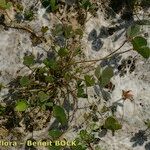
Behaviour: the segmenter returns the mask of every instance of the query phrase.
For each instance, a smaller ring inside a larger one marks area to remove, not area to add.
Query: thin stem
[[[21,26],[13,26],[5,24],[3,24],[3,26],[8,28],[17,29],[23,30],[31,34],[42,42],[46,40],[44,39],[46,38],[38,36],[34,31],[31,31],[33,30],[27,27]]]
[[[89,63],[87,62],[91,63],[90,62],[94,63],[99,61],[107,59],[112,57],[113,56],[108,56],[110,57],[106,56],[103,58],[97,59],[84,61],[76,62],[74,63]],[[118,55],[121,54],[131,51],[133,49],[130,49],[125,51],[117,53]]]
[[[91,60],[83,61],[85,60],[81,61],[75,62],[75,64],[89,62],[95,62],[103,60],[110,58],[110,56],[111,56],[121,49],[125,44],[127,41],[126,39],[121,46],[114,51],[103,58]]]

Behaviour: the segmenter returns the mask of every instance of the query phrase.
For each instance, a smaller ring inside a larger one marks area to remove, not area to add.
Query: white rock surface
[[[83,107],[90,106],[88,105],[94,103],[98,106],[99,110],[104,103],[105,102],[108,106],[120,99],[122,94],[122,90],[131,90],[133,94],[134,101],[132,103],[129,99],[123,103],[123,101],[118,101],[123,104],[123,107],[119,106],[117,108],[116,116],[121,119],[123,115],[123,129],[118,131],[113,137],[110,132],[105,136],[104,136],[99,144],[102,148],[102,150],[149,150],[146,145],[150,140],[150,136],[147,136],[147,141],[144,141],[143,144],[134,147],[133,143],[140,142],[133,139],[133,136],[141,130],[145,131],[146,127],[144,123],[145,119],[150,119],[150,81],[150,60],[145,60],[136,53],[132,51],[122,55],[122,59],[127,57],[131,55],[137,57],[137,60],[135,64],[135,70],[131,73],[127,72],[124,76],[120,77],[118,73],[113,77],[112,81],[115,86],[115,90],[109,95],[111,95],[110,99],[106,102],[102,99],[101,92],[97,99],[94,98],[95,91],[91,88],[88,89],[89,95],[93,95],[93,98],[89,98],[88,101],[85,99],[79,99],[79,107]],[[22,63],[24,54],[27,50],[36,54],[39,52],[43,52],[42,48],[38,47],[33,47],[29,38],[29,34],[19,31],[12,29],[6,31],[0,30],[0,70],[1,74],[0,78],[0,82],[6,84],[18,75],[17,71],[23,67]],[[107,38],[102,38],[103,44],[102,48],[98,51],[92,50],[91,45],[92,41],[88,41],[88,35],[94,28],[97,32],[97,36],[100,32],[100,28],[103,26],[109,27],[112,20],[105,20],[104,15],[100,10],[98,13],[98,18],[90,18],[85,27],[85,34],[83,40],[84,50],[87,60],[100,58],[105,56],[111,52],[116,49],[122,44],[125,39],[125,33],[123,33],[117,42],[113,42],[115,36],[123,31],[123,29],[116,32],[111,36]],[[52,25],[52,23],[47,21],[43,16],[45,10],[39,9],[37,16],[37,20],[31,23],[31,26],[37,25],[37,27],[44,26],[48,25],[48,24]],[[77,126],[81,124],[84,120],[83,117],[86,112],[90,111],[88,107],[87,109],[79,109],[75,115],[71,124],[72,126],[76,125]],[[75,139],[76,135],[75,131],[71,130],[66,133],[66,138],[71,139]],[[123,51],[128,49],[131,47],[128,43],[120,50]],[[148,27],[145,27],[145,31],[150,33]],[[2,91],[0,95],[4,95],[7,91]],[[27,70],[23,69],[21,73],[26,73]],[[102,122],[98,122],[98,126],[102,124]],[[87,123],[82,123],[84,127]],[[25,1],[27,5],[29,1]],[[122,63],[120,59],[118,63]],[[40,46],[45,48],[43,45]],[[100,103],[97,101],[100,100]]]

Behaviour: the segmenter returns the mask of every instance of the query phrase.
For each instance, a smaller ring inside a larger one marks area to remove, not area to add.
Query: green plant
[[[27,20],[32,21],[34,18],[34,12],[31,10],[26,10],[24,13],[24,19]]]
[[[49,11],[53,12],[57,10],[58,8],[58,4],[56,0],[41,0],[42,2],[43,7],[44,7]]]
[[[130,26],[127,31],[127,38],[128,38],[132,45],[134,50],[136,51],[145,58],[148,59],[150,56],[150,48],[148,46],[147,41],[144,37],[140,36],[140,25],[136,24],[131,26]]]
[[[25,111],[26,111],[26,110],[28,107],[27,101],[22,99],[20,100],[18,100],[18,102],[16,104],[15,110],[20,112]]]
[[[5,111],[5,107],[1,105],[0,106],[0,115],[4,115],[3,114]]]
[[[114,135],[115,131],[121,129],[122,127],[122,126],[118,121],[117,119],[111,116],[106,119],[103,127],[109,130],[111,130],[113,135]]]
[[[87,10],[88,9],[93,5],[91,4],[90,0],[80,0],[79,4],[80,4],[81,7]]]
[[[89,133],[85,130],[81,130],[79,134],[79,137],[77,138],[76,139],[77,146],[71,147],[72,150],[78,150],[76,149],[81,150],[86,150],[88,148],[92,149],[91,148],[93,149],[92,145],[91,145],[94,141],[95,139],[93,134]]]
[[[4,0],[0,0],[0,8],[6,10],[4,9],[9,9],[12,5],[12,3],[11,2],[7,2]]]
[[[148,59],[150,55],[150,49],[147,40],[140,31],[141,25],[145,24],[149,24],[149,21],[145,20],[136,21],[135,24],[130,26],[127,31],[127,38],[122,45],[111,53],[102,58],[90,60],[85,60],[84,54],[82,52],[81,40],[83,36],[83,32],[84,28],[79,27],[74,29],[71,24],[65,23],[59,20],[61,23],[54,24],[54,27],[51,31],[50,39],[51,41],[49,45],[45,38],[45,33],[50,30],[48,26],[42,26],[40,32],[42,32],[41,38],[33,31],[27,28],[19,27],[12,27],[10,28],[21,29],[31,34],[33,45],[35,46],[44,41],[48,46],[50,50],[46,51],[47,55],[40,62],[40,66],[37,62],[37,58],[33,54],[23,56],[23,63],[31,72],[18,77],[8,85],[10,95],[8,97],[11,101],[4,107],[0,105],[0,114],[5,116],[8,120],[7,124],[13,121],[14,117],[16,120],[16,126],[18,127],[20,122],[24,119],[23,123],[25,124],[25,130],[31,132],[31,126],[34,130],[38,130],[38,125],[35,120],[36,116],[35,112],[40,112],[40,118],[46,114],[48,114],[47,119],[42,125],[47,126],[47,120],[50,121],[54,117],[57,125],[50,129],[48,133],[51,139],[54,140],[61,138],[68,127],[69,121],[71,120],[67,109],[64,105],[65,103],[69,103],[73,110],[76,111],[78,101],[82,98],[88,99],[89,97],[88,88],[97,85],[104,92],[112,83],[112,79],[114,75],[114,68],[107,65],[104,68],[99,65],[95,68],[95,63],[98,62],[111,59],[116,54],[122,54],[132,50],[137,52],[146,59]],[[96,129],[99,130],[101,127],[112,132],[113,136],[116,131],[123,127],[115,116],[114,111],[116,107],[112,106],[105,106],[99,111],[96,104],[93,106],[89,106],[90,110],[84,117],[87,123],[89,119],[93,123],[101,121],[97,114],[102,115],[106,113],[109,115],[104,121],[103,125]],[[93,150],[93,146],[97,139],[93,131],[85,130],[81,129],[77,139],[76,140],[78,145],[70,148],[74,150],[85,150],[89,148]],[[55,0],[41,0],[43,7],[44,7],[51,12],[54,13],[58,10],[59,3]],[[82,10],[87,11],[85,12],[92,10],[93,4],[88,0],[81,0],[79,4]],[[31,11],[25,11],[24,18],[30,21],[34,18],[34,13]],[[119,51],[128,41],[132,44],[132,49],[119,52]],[[9,8],[7,3],[4,1],[0,1],[0,7]],[[48,149],[62,149],[62,147],[53,145]],[[9,108],[9,114],[13,114],[13,118],[6,114]],[[5,88],[0,84],[0,89]],[[144,123],[149,127],[149,122]],[[50,52],[53,56],[48,56]],[[40,42],[36,41],[40,38]],[[66,128],[63,130],[60,128]],[[28,126],[26,122],[28,122]]]

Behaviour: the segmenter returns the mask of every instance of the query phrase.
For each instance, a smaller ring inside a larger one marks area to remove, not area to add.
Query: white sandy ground
[[[127,73],[123,78],[118,75],[114,76],[112,79],[113,84],[115,84],[115,88],[111,95],[110,99],[108,100],[107,105],[110,105],[114,102],[121,98],[122,90],[132,90],[134,100],[132,103],[130,100],[124,102],[120,101],[123,105],[123,107],[118,107],[116,114],[118,118],[121,118],[123,114],[123,129],[118,131],[113,137],[110,132],[105,136],[104,136],[99,144],[102,148],[102,150],[145,150],[144,146],[150,141],[150,137],[148,137],[147,141],[140,145],[133,147],[134,142],[131,142],[130,139],[140,130],[145,130],[146,126],[144,124],[144,120],[149,119],[150,113],[150,75],[150,60],[145,60],[140,56],[133,51],[122,55],[122,58],[126,58],[131,55],[137,57],[136,66],[135,71],[131,73],[127,72]],[[0,82],[6,84],[18,75],[16,71],[23,67],[22,60],[25,52],[28,51],[32,52],[35,54],[43,52],[42,48],[38,47],[32,47],[30,39],[28,34],[24,32],[19,31],[10,29],[9,31],[4,31],[0,28],[0,70],[1,74],[0,78]],[[114,42],[113,41],[115,35],[120,33],[121,31],[116,32],[115,34],[105,39],[103,39],[104,43],[103,47],[97,52],[91,49],[91,42],[87,41],[88,35],[92,29],[96,29],[98,33],[101,26],[107,26],[107,27],[111,25],[111,20],[105,20],[103,14],[100,10],[98,13],[98,18],[90,18],[85,27],[85,32],[84,37],[82,41],[85,48],[84,51],[87,59],[94,59],[99,58],[105,56],[112,51],[118,48],[122,43],[125,39],[125,33],[120,37],[118,41]],[[41,26],[45,26],[47,25],[52,26],[53,23],[51,19],[50,22],[42,16],[46,11],[43,9],[39,9],[36,21],[32,21],[31,24],[34,27],[38,28]],[[88,103],[86,99],[79,99],[79,107],[88,106],[89,102],[97,105],[99,109],[104,105],[104,101],[100,93],[97,99],[93,97],[89,97],[89,101]],[[84,122],[83,115],[90,110],[88,109],[81,109],[77,111],[74,117],[74,121],[69,124],[73,126],[75,125],[77,126]],[[36,139],[40,138],[47,133],[47,128],[42,131],[36,132],[33,134]],[[64,135],[70,140],[76,138],[76,132],[71,130]],[[131,45],[127,44],[120,50],[123,51],[129,49]],[[89,95],[94,95],[95,91],[91,88],[88,88]],[[0,94],[2,100],[2,95],[6,94],[8,90],[3,90]],[[28,70],[24,69],[20,72],[22,74],[26,73]],[[150,33],[147,26],[143,28],[145,31]],[[26,5],[30,4],[30,1],[24,0]],[[24,138],[27,139],[32,135],[28,135]],[[100,125],[104,122],[98,122],[98,125]],[[86,123],[82,124],[85,128]],[[46,48],[43,44],[41,47]],[[140,105],[141,102],[143,106]],[[97,102],[100,100],[100,103]]]

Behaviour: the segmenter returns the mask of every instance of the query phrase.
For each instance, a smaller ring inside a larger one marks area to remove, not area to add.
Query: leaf
[[[84,85],[82,84],[82,80],[78,80],[80,81],[77,81],[77,97],[87,98],[87,94],[85,94],[84,89]]]
[[[8,9],[12,7],[12,2],[8,2],[6,5],[6,9]]]
[[[85,139],[88,138],[88,136],[87,138],[88,134],[86,130],[81,130],[79,134],[81,138],[81,139]]]
[[[150,56],[150,48],[148,47],[147,46],[147,40],[145,38],[141,37],[136,37],[131,41],[134,49],[135,50],[145,58],[148,59]]]
[[[72,74],[71,76],[70,72],[65,72],[64,76],[65,80],[70,81],[68,80],[72,79]]]
[[[127,30],[127,37],[132,39],[134,37],[138,35],[139,35],[140,30],[140,26],[135,24],[135,25],[130,26]]]
[[[32,47],[33,45],[34,47],[42,43],[41,39],[37,38],[34,34],[31,34],[30,37],[32,43]],[[31,63],[31,65],[32,65],[32,64]]]
[[[49,136],[50,136],[54,139],[55,139],[59,138],[62,134],[62,132],[61,131],[57,129],[54,129],[49,131]]]
[[[82,140],[86,141],[88,143],[92,143],[94,139],[94,135],[90,134],[85,130],[81,130],[79,134]]]
[[[50,1],[48,0],[41,0],[42,2],[43,7],[48,8],[50,4]]]
[[[35,62],[34,58],[36,58],[32,55],[28,56],[24,56],[23,60],[24,58],[23,64],[27,66],[30,66],[34,64]]]
[[[10,3],[9,1],[7,4],[5,0],[0,0],[0,8],[5,9],[9,9],[12,5],[11,1]]]
[[[34,18],[34,12],[31,10],[26,10],[24,13],[24,19],[27,20],[32,21]]]
[[[107,67],[102,71],[102,75],[100,76],[104,77],[107,76],[109,78],[113,77],[114,73],[113,72],[113,68],[111,67]]]
[[[103,106],[101,110],[101,113],[105,113],[105,112],[109,111],[109,107]]]
[[[142,47],[137,50],[137,52],[143,56],[144,58],[148,59],[150,56],[150,48],[145,46],[146,47]]]
[[[75,33],[81,37],[83,36],[83,32],[82,29],[79,28],[75,30]]]
[[[52,83],[54,80],[55,79],[51,76],[46,76],[45,79],[46,82]]]
[[[118,121],[117,119],[111,116],[109,117],[105,120],[104,127],[105,128],[111,130],[113,132],[122,128],[122,126]]]
[[[6,1],[4,0],[0,0],[0,7],[2,7],[6,5]]]
[[[52,107],[53,105],[53,103],[51,102],[49,102],[45,104],[45,106]]]
[[[20,100],[16,103],[16,105],[15,110],[18,111],[23,112],[21,111],[25,111],[28,107],[28,105],[26,101],[22,99]]]
[[[77,97],[81,98],[79,97],[83,98],[87,98],[87,94],[85,94],[84,89],[82,87],[78,87],[77,96]]]
[[[56,0],[50,0],[51,11],[53,12],[58,9],[58,6],[56,4]]]
[[[67,123],[67,119],[64,109],[62,107],[55,105],[53,108],[53,114],[55,118],[56,116],[56,118],[62,125],[66,125]]]
[[[42,26],[41,31],[43,34],[45,33],[49,30],[48,26]]]
[[[58,66],[56,60],[52,59],[51,59],[46,58],[43,62],[46,66],[54,70],[57,70]]]
[[[63,32],[63,28],[62,24],[58,24],[54,27],[56,28],[52,31],[53,35],[57,36],[55,35],[61,35]]]
[[[92,6],[91,2],[88,0],[82,0],[80,4],[81,6],[82,7],[87,10],[88,9]]]
[[[113,68],[111,67],[106,67],[102,72],[100,79],[99,78],[100,84],[103,88],[104,87],[109,83],[111,78],[113,77],[114,73],[113,72]]]
[[[22,87],[30,85],[30,80],[28,76],[23,76],[22,78],[21,76],[20,83],[20,84]]]
[[[93,86],[95,82],[94,78],[88,75],[86,75],[84,76],[85,82],[87,87]]]
[[[138,36],[136,37],[131,41],[133,45],[134,50],[138,50],[140,47],[148,45],[147,44],[147,40],[145,38]]]
[[[39,98],[41,102],[43,102],[49,99],[49,95],[45,93],[42,91],[41,90],[38,94],[38,98]]]
[[[66,38],[70,38],[72,34],[72,26],[70,25],[66,26],[64,28],[64,34]]]
[[[69,52],[67,48],[60,48],[58,52],[58,54],[60,57],[64,57],[68,55]]]
[[[101,73],[101,66],[99,64],[98,66],[95,70],[95,76],[98,78],[96,79],[100,79]]]

